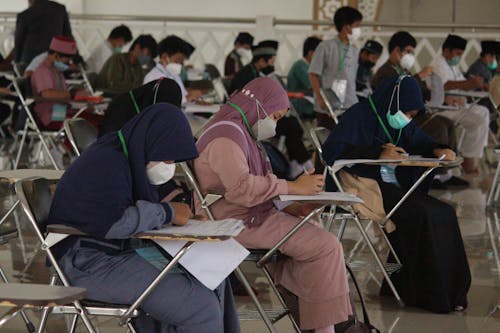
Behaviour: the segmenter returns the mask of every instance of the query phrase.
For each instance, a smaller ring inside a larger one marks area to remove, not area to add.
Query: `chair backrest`
[[[197,180],[195,176],[187,162],[182,162],[178,165],[180,165],[185,175],[188,182],[191,186],[196,197],[200,202],[202,207],[207,215],[211,220],[214,220],[214,217],[212,213],[209,208],[209,206],[224,196],[217,194],[207,194],[205,197],[202,193]]]
[[[429,86],[431,91],[431,98],[429,102],[427,104],[432,107],[434,106],[435,107],[440,106],[444,104],[445,96],[444,84],[442,81],[441,77],[435,74],[432,74],[428,79]]]
[[[212,80],[214,80],[221,77],[220,71],[219,71],[215,65],[211,64],[206,64],[205,67],[205,72],[207,72],[210,76]]]
[[[310,128],[310,134],[313,144],[315,148],[319,154],[319,157],[321,160],[323,164],[324,162],[322,158],[322,145],[327,138],[330,132],[331,131],[324,127],[318,127],[314,128]]]
[[[40,239],[43,242],[48,222],[48,218],[52,200],[50,185],[54,183],[44,178],[34,177],[16,181],[15,186],[16,194],[25,213]]]
[[[91,123],[84,119],[80,118],[75,118],[73,119],[66,119],[64,122],[64,129],[71,144],[77,156],[78,156],[87,148],[93,143],[97,140],[98,134],[97,130]]]

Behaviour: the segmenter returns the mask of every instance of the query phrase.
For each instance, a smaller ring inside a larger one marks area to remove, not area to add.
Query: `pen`
[[[442,159],[443,161],[446,156],[446,154],[442,154],[439,158],[440,162]]]

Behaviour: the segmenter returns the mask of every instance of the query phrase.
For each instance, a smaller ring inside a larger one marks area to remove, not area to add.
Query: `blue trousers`
[[[207,288],[187,273],[179,273],[168,274],[145,300],[140,307],[142,315],[133,322],[137,331],[141,333],[151,332],[216,333],[236,333],[240,332],[233,296],[229,284],[224,282],[214,291]],[[78,241],[58,262],[72,285],[87,289],[86,299],[121,304],[132,304],[161,271],[131,250],[115,255],[110,255],[95,249],[80,247]]]

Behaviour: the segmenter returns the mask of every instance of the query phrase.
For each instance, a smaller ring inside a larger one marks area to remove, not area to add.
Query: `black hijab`
[[[131,119],[142,110],[155,103],[159,103],[163,102],[172,104],[180,108],[182,99],[181,91],[177,83],[173,80],[166,78],[162,78],[155,81],[150,82],[140,87],[118,96],[112,100],[105,112],[104,118],[100,126],[99,133],[99,137],[111,132],[117,131],[123,127],[127,121]]]

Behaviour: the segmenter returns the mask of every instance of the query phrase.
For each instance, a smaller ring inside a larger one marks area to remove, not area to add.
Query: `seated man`
[[[228,94],[231,95],[235,90],[239,90],[245,86],[245,84],[258,77],[267,75],[274,71],[274,64],[276,57],[279,42],[267,40],[261,42],[252,49],[252,59],[250,63],[237,72],[231,81],[230,86],[228,90]]]
[[[72,38],[63,36],[57,36],[52,39],[46,59],[36,68],[31,76],[32,91],[36,101],[34,109],[42,125],[47,129],[59,129],[68,114],[68,102],[77,94],[82,95],[87,93],[85,91],[69,90],[64,77],[63,72],[69,68],[70,61],[77,53],[76,43]]]
[[[333,18],[333,22],[338,33],[338,37],[333,39],[323,41],[316,50],[310,65],[309,72],[311,83],[316,101],[315,108],[319,125],[330,129],[334,127],[334,122],[328,113],[326,104],[320,92],[322,89],[326,94],[332,107],[336,107],[343,106],[347,108],[358,102],[356,94],[356,78],[358,63],[358,58],[359,50],[351,44],[356,40],[359,39],[361,32],[360,24],[363,17],[361,13],[357,9],[347,6],[338,9],[335,13]],[[339,95],[343,95],[343,100]]]
[[[228,54],[225,60],[224,71],[224,75],[227,79],[231,80],[237,72],[251,61],[252,57],[252,48],[254,37],[247,32],[240,32],[234,42],[234,47],[232,51]]]
[[[145,77],[143,83],[145,84],[163,77],[166,77],[176,81],[180,88],[182,93],[182,104],[198,100],[202,94],[201,90],[186,88],[181,77],[181,72],[185,59],[188,59],[194,49],[192,46],[182,39],[174,35],[168,36],[159,43],[157,51],[160,58],[155,67],[151,69]]]
[[[371,86],[370,81],[372,80],[373,74],[372,68],[374,67],[380,57],[383,50],[383,46],[375,40],[368,40],[363,47],[360,52],[358,63],[358,68],[356,78],[356,91],[362,92],[367,89],[371,90]]]
[[[123,53],[115,54],[108,59],[98,75],[96,82],[96,88],[101,89],[105,89],[108,93],[115,94],[123,93],[142,85],[145,74],[144,67],[150,64],[156,55],[157,43],[151,35],[140,35],[133,43],[128,53]]]
[[[88,72],[99,73],[107,60],[114,54],[121,53],[124,45],[132,41],[132,34],[129,28],[123,24],[112,29],[107,39],[105,40],[98,46],[92,51],[89,57],[86,61],[88,68],[87,66]]]
[[[465,136],[461,151],[464,158],[463,168],[466,173],[475,176],[479,176],[479,170],[475,164],[475,159],[482,157],[484,149],[488,143],[489,127],[489,113],[488,109],[481,105],[467,106],[465,98],[449,95],[445,99],[446,104],[460,106],[462,110],[456,111],[449,111],[441,112],[440,114],[463,126],[465,130]],[[473,77],[466,79],[458,67],[462,55],[466,47],[467,41],[459,36],[450,34],[443,43],[442,50],[442,54],[436,57],[431,65],[435,74],[439,76],[444,85],[444,91],[455,90],[469,90],[484,89],[485,87],[483,79],[479,77]]]
[[[312,89],[308,74],[309,66],[315,50],[321,41],[322,40],[313,36],[308,38],[304,41],[303,48],[303,57],[295,62],[288,73],[287,82],[287,90],[293,92],[302,92],[309,95],[312,95]],[[304,118],[311,119],[315,119],[315,114],[312,103],[304,99],[293,99],[291,102],[296,111]]]

